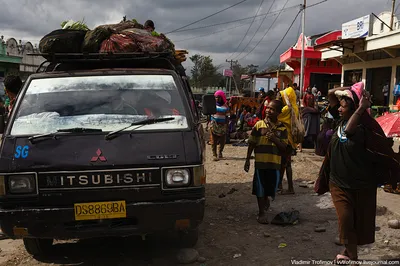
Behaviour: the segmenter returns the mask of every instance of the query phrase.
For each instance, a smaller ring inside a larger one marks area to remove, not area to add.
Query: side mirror
[[[0,134],[3,134],[5,130],[5,116],[4,114],[0,114]]]
[[[203,95],[202,100],[202,110],[203,114],[207,116],[208,115],[212,115],[216,113],[216,101],[214,95]]]

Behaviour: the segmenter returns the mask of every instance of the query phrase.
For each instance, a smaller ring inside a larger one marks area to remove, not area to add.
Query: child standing
[[[274,100],[269,103],[266,109],[266,118],[257,122],[253,128],[248,142],[249,144],[244,170],[248,172],[250,168],[250,158],[254,150],[255,153],[255,168],[253,180],[253,195],[256,195],[258,203],[259,211],[257,221],[262,224],[268,224],[266,212],[270,206],[269,196],[274,200],[278,186],[280,177],[281,159],[281,153],[285,152],[288,142],[288,134],[286,128],[282,123],[278,121],[278,116],[281,112],[283,107],[282,101]]]

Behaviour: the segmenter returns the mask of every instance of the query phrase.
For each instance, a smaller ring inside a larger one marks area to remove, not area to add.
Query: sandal
[[[337,265],[349,265],[351,264],[337,263],[338,262],[344,261],[348,261],[352,260],[347,256],[342,254],[337,254],[336,259],[335,257],[334,263]]]

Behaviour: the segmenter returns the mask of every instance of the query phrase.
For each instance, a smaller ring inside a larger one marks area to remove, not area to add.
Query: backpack
[[[285,100],[291,112],[291,133],[295,144],[303,143],[305,135],[305,128],[303,123],[300,117],[300,111],[298,117],[296,114],[289,100],[289,98],[285,90],[284,93]]]

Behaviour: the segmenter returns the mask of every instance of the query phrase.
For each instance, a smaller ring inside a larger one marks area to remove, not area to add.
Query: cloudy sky
[[[299,6],[304,0],[248,0],[219,14],[185,28],[180,31],[170,32],[188,24],[241,1],[239,0],[82,0],[0,0],[0,35],[4,35],[6,39],[11,37],[38,43],[41,37],[51,31],[58,28],[61,22],[68,19],[79,20],[83,19],[91,29],[98,25],[119,22],[125,14],[129,18],[135,18],[141,23],[150,18],[155,22],[157,31],[166,33],[175,43],[177,47],[189,50],[190,54],[200,53],[206,55],[211,55],[216,65],[227,66],[225,59],[238,59],[242,65],[253,64],[263,66],[289,27],[299,10]],[[306,10],[306,35],[312,35],[341,28],[341,23],[372,13],[378,14],[391,8],[391,0],[329,0]],[[278,63],[280,54],[286,50],[297,40],[300,29],[300,15],[286,37],[268,63]],[[312,5],[323,0],[308,0],[306,5]],[[265,34],[275,19],[275,23],[271,28],[269,32]],[[258,15],[252,24],[253,18],[259,9]],[[224,23],[235,20],[241,20],[233,23]],[[278,18],[278,11],[284,9]],[[186,67],[190,67],[190,62],[186,62]],[[254,49],[256,43],[260,44]],[[269,13],[264,19],[265,13]]]

